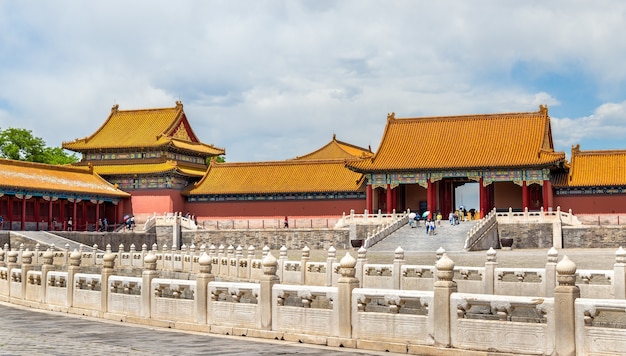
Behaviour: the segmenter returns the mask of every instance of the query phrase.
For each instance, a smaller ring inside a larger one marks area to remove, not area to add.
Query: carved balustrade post
[[[212,270],[211,259],[205,251],[198,259],[199,267],[199,272],[196,276],[196,321],[201,324],[207,324],[207,322],[212,320],[208,314],[208,303],[210,299],[208,292],[208,285],[210,282],[215,280],[215,278],[211,273]]]
[[[8,261],[7,266],[7,277],[9,282],[8,295],[11,296],[11,289],[10,284],[12,280],[12,270],[21,267],[18,263],[18,258],[19,252],[13,249],[13,250],[7,252]]]
[[[555,328],[554,332],[555,340],[555,354],[562,356],[576,356],[575,309],[575,300],[580,297],[580,292],[579,287],[575,285],[576,277],[576,265],[565,255],[562,260],[556,265],[558,286],[554,290],[554,304]]]
[[[74,278],[75,274],[80,272],[80,267],[82,254],[76,249],[69,255],[69,260],[70,264],[67,269],[68,276],[67,277],[67,285],[66,290],[67,294],[66,301],[68,308],[73,306],[73,297],[75,286],[75,282]]]
[[[451,331],[450,298],[451,294],[457,292],[457,285],[453,280],[455,263],[444,253],[435,265],[437,272],[437,279],[434,284],[432,308],[433,312],[433,317],[436,322],[434,325],[434,340],[435,346],[445,347],[449,347],[451,343]]]
[[[26,298],[27,276],[28,272],[33,269],[32,261],[33,257],[33,253],[27,249],[22,252],[21,266],[22,274],[22,298],[24,299]]]
[[[557,274],[556,269],[558,258],[558,252],[555,247],[551,247],[547,254],[547,261],[545,269],[545,284],[544,297],[554,297],[554,291],[557,284]]]
[[[404,255],[404,250],[399,246],[394,252],[393,268],[392,272],[393,284],[393,289],[397,290],[401,289],[401,276],[402,278],[401,267],[405,264]]]
[[[279,253],[279,257],[277,263],[278,263],[277,268],[277,275],[280,281],[284,281],[284,273],[285,263],[287,262],[288,256],[288,248],[284,245],[280,248]]]
[[[4,250],[6,249],[0,248],[0,267],[6,267],[5,257],[6,258],[7,257],[6,252],[8,251]]]
[[[330,246],[328,250],[326,265],[326,286],[332,286],[333,270],[333,264],[337,261],[336,256],[336,250],[334,246]]]
[[[346,338],[348,339],[352,337],[352,290],[359,287],[359,282],[357,278],[355,278],[356,271],[355,267],[357,262],[349,253],[347,253],[340,261],[340,271],[341,276],[338,280],[337,284],[338,292],[337,296],[338,320],[338,334],[340,338]]]
[[[364,265],[368,263],[367,258],[367,249],[365,249],[362,245],[357,252],[357,261],[355,267],[356,272],[355,274],[355,278],[357,278],[359,282],[359,286],[357,287],[361,288],[363,283],[362,280],[363,282]]]
[[[153,249],[147,253],[143,259],[142,283],[141,292],[141,309],[140,313],[141,317],[146,318],[151,318],[151,305],[152,297],[151,282],[153,279],[158,277],[159,273],[156,269],[157,263],[157,257]]]
[[[101,312],[104,313],[108,312],[108,299],[109,289],[108,280],[110,276],[114,274],[115,260],[117,255],[111,252],[110,245],[107,245],[107,251],[103,257],[103,266],[101,272]]]
[[[48,272],[56,270],[53,264],[54,252],[49,247],[43,254],[43,263],[41,267],[42,281],[42,289],[41,302],[46,304],[46,295],[48,286],[47,282],[47,278]]]
[[[308,263],[310,259],[310,250],[308,246],[306,246],[302,249],[301,264],[301,274],[300,283],[301,285],[305,285],[307,281],[306,276],[308,267],[307,266]]]
[[[263,275],[260,281],[260,286],[259,301],[261,313],[261,328],[264,330],[272,330],[272,308],[273,304],[272,295],[272,289],[275,284],[279,283],[279,279],[276,274],[278,262],[271,252],[267,252],[269,253],[263,258],[262,263]]]
[[[485,270],[483,278],[483,288],[484,286],[483,293],[493,295],[495,291],[495,285],[496,275],[495,271],[498,265],[497,258],[497,253],[494,248],[490,248],[487,252],[487,260],[485,264]]]
[[[615,253],[614,276],[613,282],[614,294],[614,299],[626,299],[626,251],[620,246]]]

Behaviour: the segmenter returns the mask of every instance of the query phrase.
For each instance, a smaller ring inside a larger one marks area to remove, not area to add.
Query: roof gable
[[[159,147],[171,144],[175,140],[186,144],[185,149],[209,155],[216,155],[223,154],[224,150],[200,142],[191,127],[184,112],[182,103],[178,100],[174,108],[166,108],[131,110],[120,110],[118,105],[113,106],[110,115],[98,130],[91,135],[85,138],[63,143],[63,148],[79,152],[86,152],[92,150]]]
[[[308,154],[294,158],[294,160],[313,160],[336,159],[359,159],[371,157],[373,154],[369,148],[367,149],[337,140],[335,135],[333,133],[333,137],[330,142],[319,149]]]
[[[564,152],[554,152],[552,141],[549,117],[545,106],[540,106],[539,112],[415,118],[397,119],[393,113],[389,115],[381,143],[379,148],[371,159],[349,164],[352,169],[362,171],[441,169],[540,166],[555,164],[565,159]]]

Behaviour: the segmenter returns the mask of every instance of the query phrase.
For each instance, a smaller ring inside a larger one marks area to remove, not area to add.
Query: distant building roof
[[[37,191],[52,195],[57,194],[64,194],[68,195],[75,194],[101,196],[124,198],[131,196],[127,192],[121,191],[98,175],[89,167],[77,167],[66,165],[55,165],[0,159],[0,192],[21,192],[25,191],[32,192]]]
[[[174,108],[165,108],[130,110],[119,110],[118,105],[113,106],[110,115],[101,127],[89,137],[63,143],[62,148],[82,153],[93,151],[128,149],[158,148],[168,146],[200,155],[211,156],[224,154],[224,149],[201,143],[193,131],[184,113],[182,104],[179,100]]]
[[[617,186],[626,186],[626,150],[600,150],[580,151],[580,144],[572,147],[571,161],[566,183],[570,187]]]
[[[334,134],[331,141],[319,149],[305,155],[294,158],[294,160],[313,160],[336,159],[360,159],[373,156],[371,149],[367,149],[337,140]]]
[[[362,190],[364,181],[363,175],[346,169],[344,160],[327,160],[298,160],[242,163],[212,163],[203,179],[184,194],[189,195],[255,194],[268,194],[306,192],[316,193],[323,192],[352,192]]]
[[[540,110],[536,112],[416,118],[395,118],[395,114],[388,115],[387,123],[380,146],[372,158],[348,164],[350,168],[360,172],[423,170],[474,169],[498,167],[504,168],[554,165],[565,161],[565,152],[554,152],[549,115],[546,106],[540,106]]]

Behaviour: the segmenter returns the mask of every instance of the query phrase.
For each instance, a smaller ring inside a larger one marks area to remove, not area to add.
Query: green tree
[[[55,164],[66,164],[78,161],[78,158],[73,154],[66,154],[62,148],[57,148],[47,147],[43,139],[34,136],[30,130],[15,128],[8,128],[4,130],[0,130],[0,158],[42,163]]]

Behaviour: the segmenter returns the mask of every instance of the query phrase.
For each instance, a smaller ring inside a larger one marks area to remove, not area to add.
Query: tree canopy
[[[42,138],[34,136],[31,130],[16,128],[8,128],[4,130],[0,129],[0,158],[51,164],[69,164],[79,161],[75,154],[67,154],[61,147],[48,147]]]

